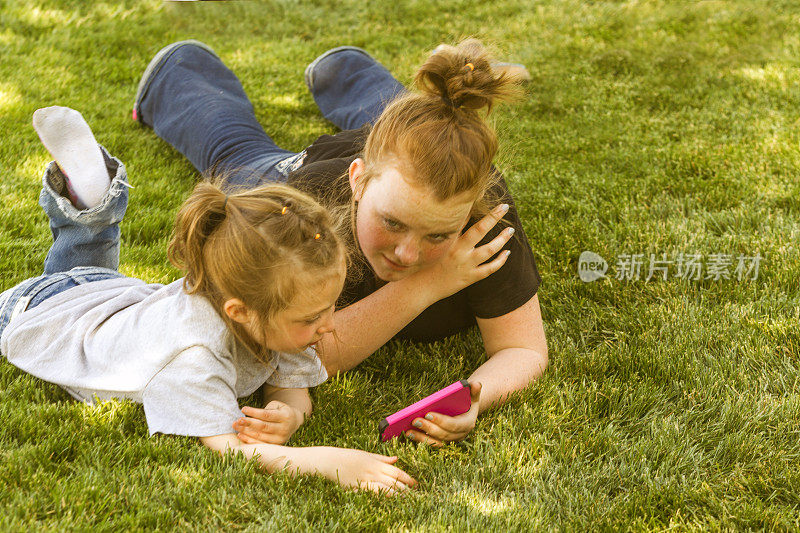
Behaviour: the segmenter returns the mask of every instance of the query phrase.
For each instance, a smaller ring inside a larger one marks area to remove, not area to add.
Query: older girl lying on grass
[[[172,262],[185,272],[185,277],[168,285],[150,284],[118,273],[120,224],[127,206],[128,188],[124,165],[98,144],[79,112],[67,108],[51,107],[34,113],[34,127],[55,159],[44,172],[40,204],[49,217],[54,240],[41,276],[27,280],[0,295],[0,349],[12,364],[42,379],[57,384],[78,400],[122,398],[142,403],[150,432],[194,436],[212,450],[256,458],[267,471],[320,474],[345,486],[392,493],[416,484],[410,476],[393,465],[398,458],[333,447],[293,448],[275,444],[244,444],[231,429],[242,415],[237,399],[264,387],[273,413],[273,442],[285,443],[312,410],[307,388],[328,378],[314,347],[333,329],[333,311],[345,278],[345,249],[326,210],[306,195],[284,185],[273,184],[227,195],[211,183],[200,183],[180,209],[169,251]]]
[[[307,66],[306,82],[324,116],[345,131],[322,136],[299,154],[281,148],[264,132],[237,77],[206,44],[195,41],[176,42],[159,51],[144,71],[134,103],[134,118],[151,128],[190,160],[201,173],[225,167],[230,184],[250,186],[272,182],[284,182],[306,191],[328,207],[350,213],[357,259],[349,270],[336,315],[337,339],[322,339],[328,372],[351,370],[392,338],[427,342],[441,339],[478,325],[488,359],[469,376],[473,395],[472,409],[455,418],[436,413],[417,419],[407,437],[435,445],[464,438],[474,427],[479,413],[504,401],[513,392],[529,386],[548,366],[547,348],[537,293],[540,279],[533,254],[507,186],[492,164],[498,147],[496,135],[483,113],[515,95],[517,77],[496,70],[486,49],[472,39],[455,46],[439,46],[415,74],[416,91],[408,91],[366,51],[348,46],[331,49]],[[253,410],[250,418],[236,425],[241,436],[253,442],[270,438],[269,413]]]

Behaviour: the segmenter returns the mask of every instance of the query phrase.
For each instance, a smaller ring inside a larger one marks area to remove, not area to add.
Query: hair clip
[[[321,233],[316,233],[314,237],[315,240],[319,240],[321,237]]]
[[[469,62],[464,65],[468,67],[469,67],[470,71],[474,71],[474,67],[473,63]]]
[[[289,208],[288,205],[284,205],[281,210],[281,215],[285,215],[287,212]]]

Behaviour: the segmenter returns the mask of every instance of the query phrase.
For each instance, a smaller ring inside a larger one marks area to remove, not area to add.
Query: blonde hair
[[[322,276],[331,273],[346,257],[344,246],[338,234],[337,224],[328,212],[309,196],[289,186],[274,184],[227,194],[214,181],[205,181],[198,184],[179,210],[168,252],[170,261],[185,273],[184,288],[190,294],[198,294],[209,300],[234,335],[265,363],[269,360],[269,351],[248,334],[242,326],[229,318],[221,307],[229,298],[237,298],[256,314],[257,324],[262,330],[275,315],[289,306],[307,275]]]
[[[401,172],[418,183],[429,188],[440,202],[465,192],[474,198],[473,214],[486,212],[485,194],[499,177],[491,168],[498,146],[495,132],[479,112],[485,108],[487,116],[497,102],[511,100],[520,94],[518,81],[504,73],[496,74],[491,67],[491,56],[479,41],[469,38],[455,46],[440,46],[417,71],[415,78],[416,92],[408,92],[391,102],[376,121],[367,138],[363,154],[365,169],[357,185],[363,189],[371,178],[378,175],[386,163],[398,164]]]

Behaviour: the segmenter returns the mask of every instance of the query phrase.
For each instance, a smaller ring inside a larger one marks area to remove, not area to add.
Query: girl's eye
[[[308,319],[304,320],[304,323],[308,325],[314,324],[316,322],[321,318],[321,315],[316,315],[318,316]]]
[[[439,243],[443,242],[449,238],[449,236],[444,234],[434,234],[428,236],[428,239],[433,242],[438,243]]]
[[[385,218],[384,220],[384,224],[389,230],[396,231],[400,230],[403,226],[398,222],[394,220]]]

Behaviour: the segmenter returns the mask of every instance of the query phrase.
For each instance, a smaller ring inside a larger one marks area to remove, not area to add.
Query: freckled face
[[[397,281],[437,262],[452,245],[468,220],[474,198],[467,193],[442,201],[437,200],[429,188],[404,177],[395,166],[385,166],[380,174],[372,178],[361,192],[355,192],[358,203],[356,214],[356,229],[359,246],[378,277],[386,281]]]

